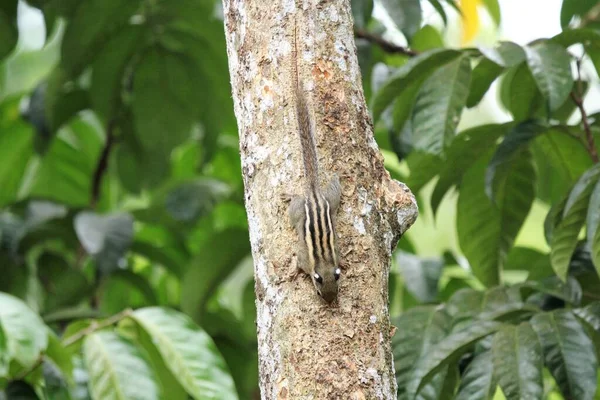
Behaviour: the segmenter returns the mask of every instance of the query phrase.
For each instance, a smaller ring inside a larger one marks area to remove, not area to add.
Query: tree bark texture
[[[365,102],[353,34],[353,25],[349,0],[280,0],[264,1],[224,0],[225,29],[235,112],[238,123],[246,205],[254,263],[261,395],[263,399],[396,399],[396,386],[390,340],[394,330],[390,324],[388,308],[388,278],[391,254],[399,238],[417,218],[416,200],[406,186],[390,178],[374,138],[372,125]],[[292,279],[299,239],[289,223],[286,203],[279,198],[281,194],[301,194],[303,186],[302,155],[296,127],[292,86],[292,50],[295,18],[298,32],[298,67],[316,124],[316,141],[322,185],[336,172],[341,178],[342,198],[336,221],[341,257],[347,265],[340,278],[338,300],[328,306],[316,293],[309,278],[303,273]]]

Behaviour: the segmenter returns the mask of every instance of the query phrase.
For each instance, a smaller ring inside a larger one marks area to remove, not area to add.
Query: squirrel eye
[[[335,270],[334,275],[336,282],[339,279],[341,272],[339,268]]]
[[[317,273],[315,273],[314,276],[315,280],[320,284],[322,284],[323,280],[321,276]]]

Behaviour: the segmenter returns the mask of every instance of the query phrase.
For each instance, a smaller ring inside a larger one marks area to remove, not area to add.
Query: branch
[[[418,55],[418,52],[415,51],[402,46],[397,45],[367,31],[360,29],[355,29],[355,35],[357,38],[361,38],[378,45],[383,50],[389,53],[393,53],[405,55],[410,57],[414,57]]]
[[[571,98],[576,105],[580,112],[583,126],[586,138],[586,147],[589,154],[594,163],[598,163],[600,161],[593,136],[591,130],[586,112],[584,108],[582,99],[577,95],[571,91]]]
[[[103,149],[94,173],[92,184],[92,190],[90,204],[90,206],[93,210],[100,198],[101,192],[101,185],[103,176],[107,169],[110,154],[114,141],[114,136],[113,132],[117,121],[114,118],[108,122],[105,145]]]
[[[580,112],[581,116],[581,120],[584,130],[586,138],[586,144],[587,150],[593,162],[596,164],[600,161],[593,136],[590,126],[587,114],[584,107],[582,98],[583,94],[583,90],[581,86],[581,72],[580,74],[581,61],[579,58],[576,63],[578,76],[577,94],[573,90],[570,94],[570,97],[576,105]]]

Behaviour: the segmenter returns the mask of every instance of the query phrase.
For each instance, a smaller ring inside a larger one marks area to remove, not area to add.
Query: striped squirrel
[[[297,38],[295,25],[292,55],[293,92],[295,97],[295,111],[302,151],[305,181],[304,196],[294,196],[284,195],[284,199],[290,201],[288,212],[291,224],[296,230],[300,240],[300,249],[298,253],[298,267],[310,276],[318,294],[329,304],[337,297],[338,289],[338,282],[341,273],[339,255],[337,248],[337,237],[335,229],[335,215],[340,202],[341,190],[338,176],[334,174],[325,189],[319,188],[318,169],[318,161],[314,137],[315,128],[309,110],[305,94],[301,85],[297,68]]]

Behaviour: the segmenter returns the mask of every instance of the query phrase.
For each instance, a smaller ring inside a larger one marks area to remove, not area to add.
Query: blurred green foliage
[[[0,0],[0,367],[0,399],[259,399],[253,276],[236,131],[231,98],[220,4],[210,0],[30,0],[26,3],[40,11],[47,29],[43,48],[32,50],[22,45],[17,23],[18,0]],[[600,71],[600,11],[595,1],[564,0],[561,15],[562,34],[522,46],[505,41],[492,48],[449,49],[444,43],[443,29],[423,23],[420,0],[380,2],[406,40],[410,51],[397,51],[369,38],[381,36],[386,29],[374,18],[372,0],[352,0],[358,51],[366,96],[374,117],[376,138],[386,157],[391,176],[406,182],[419,198],[422,218],[441,219],[449,210],[443,200],[453,188],[456,193],[456,229],[461,253],[449,249],[433,258],[416,253],[418,238],[405,237],[394,254],[390,290],[390,311],[398,330],[392,341],[400,399],[409,399],[596,399],[600,348],[600,115],[587,113],[583,103],[589,87],[597,82],[579,74],[580,63],[589,62]],[[497,80],[499,88],[498,105],[510,113],[511,121],[457,129],[463,109],[476,107]],[[514,244],[536,201],[550,208],[546,219],[533,221],[544,229],[548,252]],[[427,0],[446,24],[459,7],[454,0]],[[502,21],[497,1],[482,2],[496,24]]]

